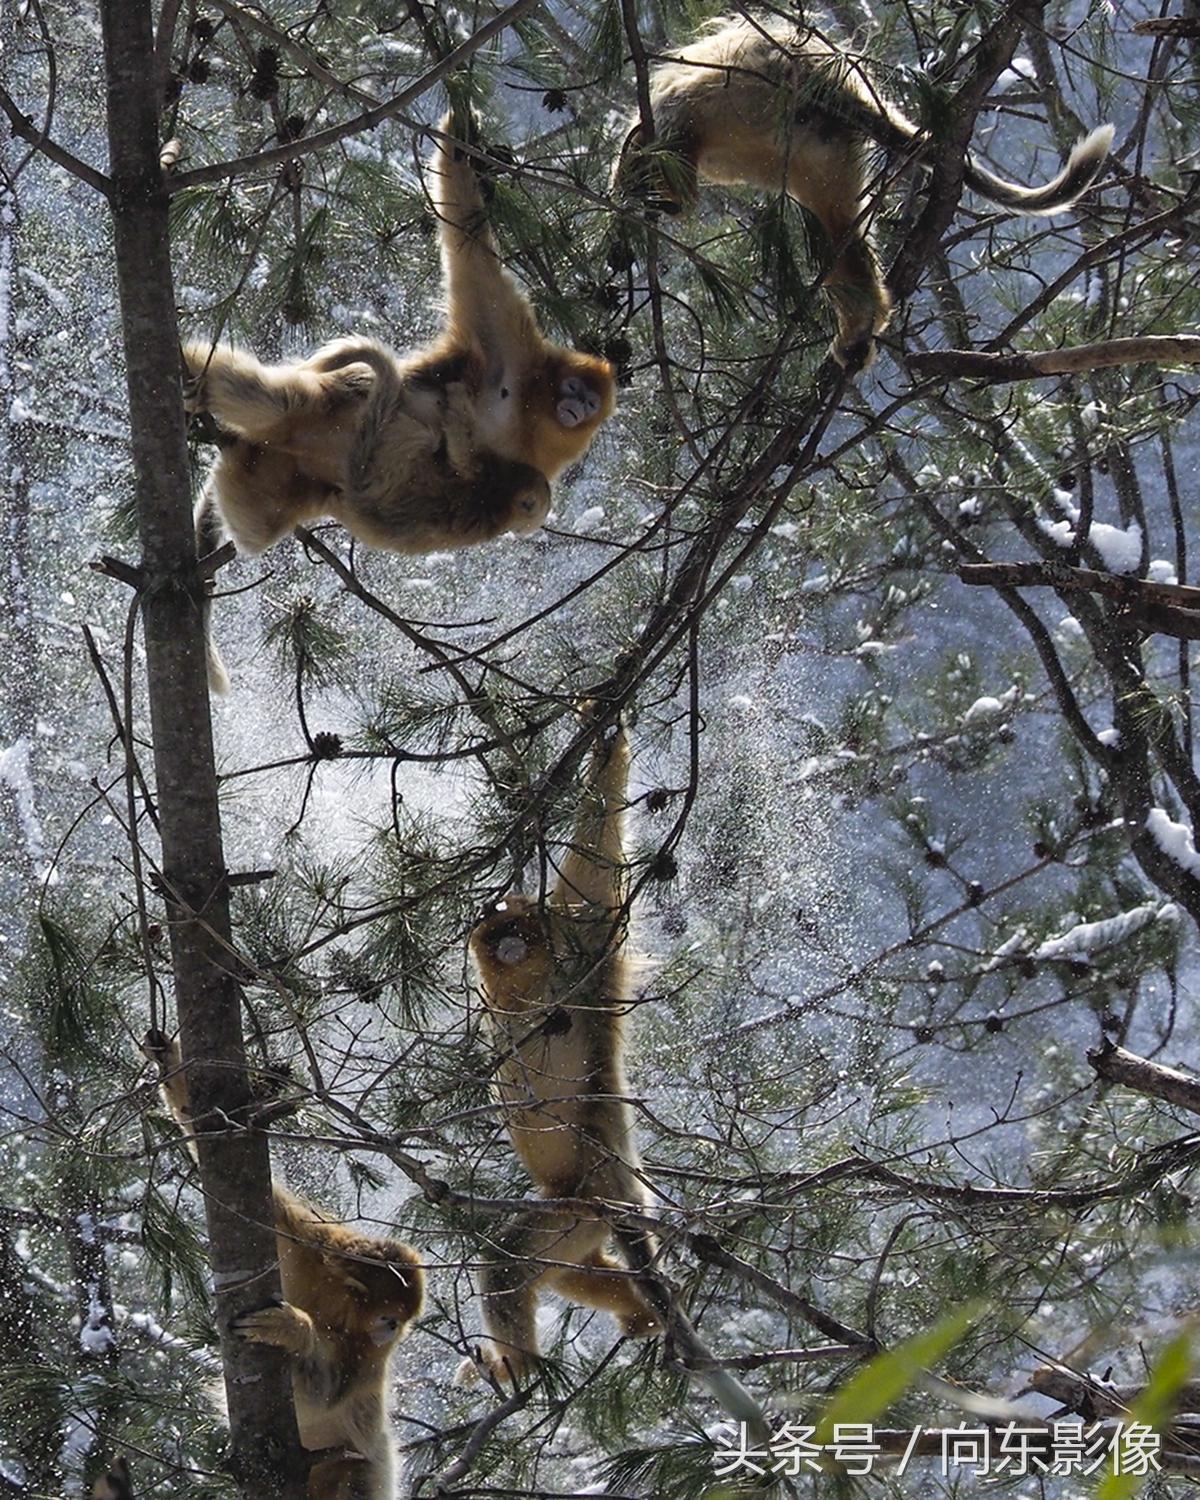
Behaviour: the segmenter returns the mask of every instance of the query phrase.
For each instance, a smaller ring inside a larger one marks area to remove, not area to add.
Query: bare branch
[[[1139,627],[1149,631],[1189,640],[1200,639],[1200,588],[1165,583],[1060,564],[1031,562],[962,564],[958,574],[964,583],[976,586],[991,586],[1002,590],[1030,586],[1047,586],[1062,590],[1079,589],[1100,593],[1119,602]]]
[[[1007,354],[968,350],[942,350],[912,355],[909,363],[916,376],[977,378],[993,382],[1011,382],[1131,364],[1152,363],[1167,365],[1190,365],[1200,363],[1200,335],[1143,336],[1113,339],[1093,344],[1027,353]]]
[[[21,111],[7,91],[0,84],[0,108],[7,117],[14,135],[30,143],[34,149],[107,197],[111,194],[112,185],[110,179],[59,145]]]
[[[1191,1112],[1200,1114],[1200,1078],[1147,1060],[1107,1040],[1098,1048],[1088,1052],[1088,1060],[1099,1076],[1111,1082],[1122,1084],[1142,1094],[1163,1100]]]

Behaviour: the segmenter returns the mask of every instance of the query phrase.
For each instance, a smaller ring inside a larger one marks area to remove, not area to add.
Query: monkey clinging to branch
[[[721,19],[650,74],[650,101],[656,135],[647,149],[641,122],[630,130],[616,166],[615,185],[651,206],[674,214],[694,204],[698,177],[719,184],[744,184],[787,193],[816,218],[826,240],[829,266],[822,283],[837,317],[838,332],[830,352],[848,369],[866,368],[874,356],[874,337],[888,326],[892,305],[868,231],[867,150],[872,141],[892,151],[920,151],[936,142],[880,95],[860,61],[810,29],[777,17]],[[1070,206],[1096,179],[1109,152],[1114,128],[1106,125],[1092,131],[1072,152],[1064,170],[1047,184],[1032,190],[996,177],[968,157],[963,174],[967,185],[994,204],[1027,215],[1052,214]]]
[[[331,1450],[313,1463],[308,1482],[309,1500],[395,1500],[393,1436],[387,1413],[390,1356],[423,1306],[424,1276],[416,1253],[403,1242],[366,1236],[328,1218],[276,1182],[272,1190],[283,1301],[244,1313],[232,1327],[237,1337],[282,1349],[290,1360],[299,1437],[306,1450]],[[143,1039],[142,1052],[158,1066],[163,1098],[180,1127],[192,1130],[186,1073],[178,1043],[154,1030]]]
[[[583,454],[616,405],[613,371],[606,359],[557,346],[542,335],[529,302],[500,263],[487,223],[480,185],[470,161],[453,140],[454,120],[443,118],[430,168],[431,199],[438,221],[446,301],[444,331],[431,345],[401,358],[370,338],[350,337],[332,343],[307,360],[279,366],[264,366],[252,355],[222,345],[190,344],[184,349],[189,410],[209,413],[232,439],[221,450],[198,503],[196,521],[202,551],[211,550],[224,526],[242,552],[260,552],[302,521],[332,515],[367,545],[413,554],[463,547],[511,532],[536,531],[549,511],[551,480]],[[219,655],[210,646],[210,682],[220,692],[229,686]],[[474,125],[467,124],[462,138],[474,139]]]
[[[626,876],[623,843],[629,752],[625,730],[615,727],[594,749],[576,827],[544,905],[518,893],[507,896],[472,931],[470,943],[498,1052],[497,1090],[514,1148],[544,1197],[592,1197],[645,1214],[649,1198],[639,1159],[624,1067],[626,1019],[631,1008],[629,964],[624,950]],[[644,1270],[657,1254],[654,1238],[644,1231],[616,1231],[625,1260],[615,1260],[605,1250],[612,1231],[602,1219],[581,1219],[534,1209],[499,1228],[480,1281],[488,1341],[480,1353],[498,1379],[520,1381],[532,1372],[538,1355],[536,1307],[540,1290],[551,1289],[572,1301],[610,1311],[627,1337],[649,1336],[662,1326],[628,1269]]]

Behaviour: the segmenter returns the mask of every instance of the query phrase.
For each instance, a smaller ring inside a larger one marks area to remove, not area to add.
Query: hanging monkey
[[[309,1500],[395,1500],[395,1464],[392,1433],[386,1410],[390,1356],[423,1305],[424,1276],[415,1250],[400,1241],[365,1236],[325,1217],[320,1211],[275,1182],[273,1196],[283,1302],[244,1313],[232,1327],[239,1338],[280,1348],[289,1356],[300,1441],[307,1450],[333,1450],[312,1465],[308,1486]],[[163,1099],[182,1130],[191,1129],[187,1080],[178,1042],[154,1030],[143,1039],[142,1052],[157,1065]]]
[[[341,338],[306,360],[271,367],[229,346],[194,343],[184,347],[185,403],[191,413],[209,413],[226,437],[197,505],[196,525],[201,551],[210,550],[225,529],[242,552],[260,552],[303,521],[331,515],[367,545],[413,555],[482,543],[509,531],[529,533],[541,526],[550,506],[550,480],[583,455],[616,404],[613,370],[606,360],[549,342],[539,328],[529,301],[499,262],[475,169],[453,138],[455,123],[448,114],[440,124],[429,176],[432,205],[437,217],[446,300],[445,325],[435,342],[401,358],[369,337]],[[210,681],[217,692],[228,689],[228,676],[210,644]],[[474,140],[473,121],[462,136]]]
[[[510,894],[479,921],[469,937],[493,1036],[502,1059],[497,1072],[497,1092],[514,1149],[544,1197],[590,1197],[645,1213],[650,1202],[638,1153],[624,1065],[626,1019],[632,1007],[630,968],[625,949],[627,868],[622,847],[630,748],[623,727],[600,739],[593,752],[573,839],[559,863],[556,880],[543,905],[521,894]],[[487,1340],[480,1352],[484,1364],[495,1378],[519,1382],[533,1373],[537,1362],[536,1305],[541,1289],[554,1290],[569,1300],[612,1312],[626,1337],[644,1337],[663,1326],[630,1273],[650,1266],[658,1250],[652,1234],[617,1231],[623,1261],[608,1255],[609,1224],[533,1209],[499,1228],[480,1279]],[[459,1374],[470,1378],[470,1361]]]
[[[722,18],[650,74],[650,100],[656,135],[652,147],[646,150],[640,122],[629,131],[614,171],[614,186],[658,210],[677,213],[694,205],[699,178],[723,185],[746,184],[775,192],[784,190],[817,220],[827,242],[830,260],[823,282],[839,327],[830,352],[847,370],[865,369],[874,357],[874,337],[887,327],[893,307],[868,230],[867,153],[870,141],[896,152],[931,145],[931,137],[880,95],[862,63],[812,30],[775,16]],[[1094,129],[1072,152],[1063,171],[1046,185],[1031,189],[998,178],[968,157],[964,170],[965,183],[993,204],[1027,215],[1053,214],[1072,205],[1098,177],[1111,146],[1113,126]]]

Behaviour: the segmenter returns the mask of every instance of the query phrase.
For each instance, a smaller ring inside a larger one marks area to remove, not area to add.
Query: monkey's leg
[[[307,1494],[309,1500],[394,1500],[394,1470],[390,1460],[385,1466],[356,1453],[342,1453],[319,1459],[310,1470]]]
[[[581,1263],[577,1269],[551,1271],[546,1278],[549,1285],[562,1296],[577,1303],[610,1312],[616,1317],[625,1336],[637,1338],[651,1336],[661,1330],[661,1321],[634,1286],[627,1268],[599,1249]]]
[[[823,279],[824,290],[833,304],[839,333],[830,350],[836,360],[850,371],[866,368],[874,358],[874,337],[888,325],[892,305],[867,228],[865,161],[862,141],[844,133],[844,127],[832,125],[822,140],[808,140],[796,149],[789,167],[788,192],[818,218],[827,240],[831,264]]]
[[[266,1306],[240,1315],[231,1326],[236,1336],[246,1341],[265,1344],[280,1348],[296,1358],[310,1358],[315,1355],[318,1345],[317,1335],[311,1318],[306,1312],[285,1302]]]
[[[577,1221],[537,1212],[520,1216],[502,1229],[496,1240],[497,1258],[484,1267],[480,1281],[485,1324],[489,1337],[481,1351],[485,1363],[497,1380],[520,1383],[535,1373],[538,1356],[536,1313],[538,1287],[549,1275],[569,1265],[577,1265],[598,1251],[607,1234],[605,1225],[592,1221]]]
[[[306,471],[301,461],[286,449],[238,440],[223,450],[210,478],[221,517],[239,552],[254,554],[266,549],[303,521],[337,512],[338,488]],[[330,425],[328,443],[332,445],[340,441],[340,435]]]
[[[183,351],[188,375],[185,392],[188,410],[209,412],[222,427],[255,443],[283,445],[345,413],[346,408],[367,399],[376,376],[366,364],[352,364],[332,370],[321,370],[302,365],[267,366],[250,354],[221,345],[188,344]]]

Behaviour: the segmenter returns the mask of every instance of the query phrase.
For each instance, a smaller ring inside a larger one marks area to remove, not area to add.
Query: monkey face
[[[542,364],[530,372],[521,401],[526,415],[524,456],[550,478],[583,455],[598,429],[615,408],[615,381],[612,367],[605,359],[552,346]]]
[[[471,933],[470,947],[479,969],[489,1003],[504,1009],[524,1009],[526,995],[532,994],[550,966],[550,953],[543,915],[536,903],[525,896],[510,894],[487,911]]]

